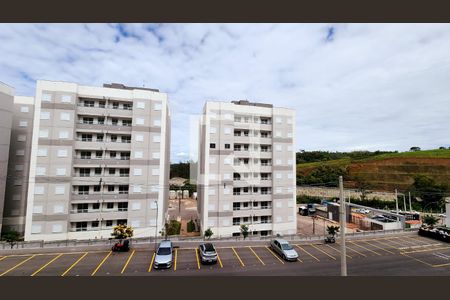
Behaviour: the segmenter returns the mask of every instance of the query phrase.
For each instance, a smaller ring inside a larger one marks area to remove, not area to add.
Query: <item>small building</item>
[[[328,219],[338,222],[339,222],[339,216],[340,204],[335,202],[328,202],[327,205]],[[346,213],[345,211],[347,220],[346,221],[347,223],[351,221],[351,209],[349,205],[346,205],[345,207]]]

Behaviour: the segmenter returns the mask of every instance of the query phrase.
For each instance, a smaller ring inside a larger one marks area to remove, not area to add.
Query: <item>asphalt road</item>
[[[152,269],[154,249],[153,244],[135,248],[125,253],[113,253],[106,249],[91,249],[84,251],[46,252],[23,253],[0,256],[0,276],[178,276],[216,276],[239,275],[292,275],[297,276],[340,275],[340,244],[327,244],[301,243],[294,246],[301,258],[295,262],[285,262],[261,243],[250,246],[237,243],[235,246],[217,246],[220,262],[214,265],[203,265],[199,263],[195,247],[174,248],[174,264],[171,269],[163,270]],[[450,244],[445,243],[411,234],[380,236],[372,238],[348,240],[346,244],[348,276],[389,275],[450,275]]]

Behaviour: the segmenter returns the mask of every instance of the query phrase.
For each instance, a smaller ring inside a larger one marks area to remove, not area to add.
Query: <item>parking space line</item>
[[[346,245],[346,249],[347,248],[356,253],[364,257],[368,257],[366,255],[350,247]]]
[[[266,248],[276,259],[278,259],[283,265],[284,263],[285,262],[281,260],[267,245]]]
[[[314,248],[328,256],[334,260],[336,260],[336,259],[335,257],[331,255],[319,248],[312,244],[308,244],[313,247],[314,247]]]
[[[37,255],[33,255],[31,256],[17,264],[11,268],[7,270],[0,274],[0,276],[3,276],[13,270],[30,260],[36,256]]]
[[[294,245],[312,257],[317,261],[320,262],[320,260],[316,257],[300,246],[298,245]]]
[[[325,244],[326,246],[336,251],[340,254],[341,254],[341,251],[327,244]],[[352,259],[352,256],[351,256],[347,254],[346,255],[347,257],[351,259]]]
[[[151,272],[153,264],[155,258],[155,254],[157,253],[154,252],[149,266],[148,271],[149,272]]]
[[[176,247],[175,252],[174,265],[174,269],[172,270],[176,271],[177,265],[177,250],[178,250]]]
[[[449,266],[450,264],[450,263],[447,263],[443,264],[433,265],[431,266],[435,268],[440,267]]]
[[[265,264],[261,259],[252,248],[253,247],[249,246],[248,247],[251,251],[261,263],[262,265],[266,265]]]
[[[37,270],[32,274],[29,276],[35,276],[37,274],[46,267],[56,260],[64,254],[62,253],[61,253],[55,257],[45,264],[40,268]]]
[[[391,254],[395,254],[395,253],[391,251],[378,246],[372,243],[371,243],[364,241],[364,243],[365,243],[372,246],[384,251],[389,253]],[[378,240],[377,242],[379,242]]]
[[[235,247],[231,247],[232,250],[238,259],[242,267],[245,267],[245,265],[238,254],[234,248]]]
[[[218,260],[220,267],[223,268],[223,265],[218,252],[217,253],[217,249],[216,251]]]
[[[358,247],[362,248],[371,252],[379,256],[382,255],[372,250],[361,245],[359,245],[351,241],[349,241],[349,242]]]
[[[200,263],[198,254],[198,250],[196,247],[195,251],[197,263],[198,269],[200,269]]]
[[[415,260],[420,262],[431,267],[434,265],[431,265],[431,264],[424,261],[411,256],[403,253],[400,253],[400,254],[408,257]]]
[[[386,240],[401,247],[405,247],[404,246],[403,244],[398,242],[394,240],[391,240],[394,238],[387,238]],[[394,239],[396,238],[395,236]]]
[[[78,264],[89,252],[85,252],[84,255],[83,255],[75,262],[63,273],[62,272],[61,276],[65,276],[68,272]]]
[[[12,254],[7,256],[10,257],[21,257],[33,255],[38,256],[46,256],[57,255],[61,253],[62,252],[49,252],[47,253],[37,253],[19,254]],[[86,252],[84,251],[78,251],[76,252],[64,252],[65,255],[76,254],[83,254]],[[89,253],[107,253],[108,251],[101,250],[98,250],[94,251],[89,251]]]
[[[420,236],[406,236],[406,238],[408,238],[420,243],[422,245],[427,245],[428,243],[428,241],[421,239]]]
[[[413,246],[416,246],[417,244],[412,242],[400,237],[397,237],[395,238],[403,242],[404,242]]]
[[[112,253],[112,251],[110,251],[100,263],[92,273],[91,276],[94,276],[96,273],[108,258]]]
[[[4,256],[0,258],[0,262],[1,261],[9,256]]]
[[[128,258],[122,270],[121,269],[121,274],[123,274],[132,258],[135,252],[135,251],[134,249]]]
[[[438,250],[441,250],[450,249],[450,247],[440,247],[442,248],[438,248],[426,249],[420,250],[404,251],[400,253],[403,253],[409,254],[411,253],[426,252]]]

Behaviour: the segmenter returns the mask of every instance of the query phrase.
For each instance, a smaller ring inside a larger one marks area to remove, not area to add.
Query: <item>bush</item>
[[[193,220],[190,220],[187,224],[187,232],[194,232],[195,230],[195,224]]]
[[[170,222],[165,224],[166,230],[166,234],[169,235],[176,235],[180,234],[181,227],[181,223],[175,220],[170,220]]]

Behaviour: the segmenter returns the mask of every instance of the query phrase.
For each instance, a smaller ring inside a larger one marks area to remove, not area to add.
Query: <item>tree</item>
[[[410,148],[410,151],[419,151],[422,149],[420,147],[414,146]]]
[[[113,228],[113,232],[111,235],[115,238],[120,240],[129,238],[133,236],[133,231],[134,231],[132,227],[125,224],[119,224]]]
[[[442,146],[438,148],[440,149],[438,150],[445,150],[447,148],[443,146]]]
[[[181,227],[181,223],[176,220],[171,220],[167,223],[165,223],[165,235],[166,237],[169,235],[176,235],[180,234]]]
[[[6,231],[2,236],[2,240],[3,240],[10,244],[11,248],[12,250],[15,244],[16,245],[19,240],[20,240],[20,236],[19,232],[12,230],[8,231]]]
[[[423,219],[423,223],[427,225],[432,227],[438,223],[438,219],[432,215],[425,215]]]
[[[338,232],[339,232],[340,227],[338,226],[331,225],[327,226],[327,231],[329,235],[333,236],[333,239],[337,233]]]
[[[244,240],[248,237],[249,233],[249,229],[248,225],[243,224],[243,225],[240,226],[240,230],[244,238]]]
[[[205,229],[204,236],[209,240],[212,235],[213,235],[213,232],[209,227],[206,231]]]
[[[414,182],[412,186],[413,195],[422,199],[422,208],[441,208],[444,204],[444,196],[448,188],[445,184],[437,184],[433,179],[428,177],[424,175],[418,175],[414,177]]]

